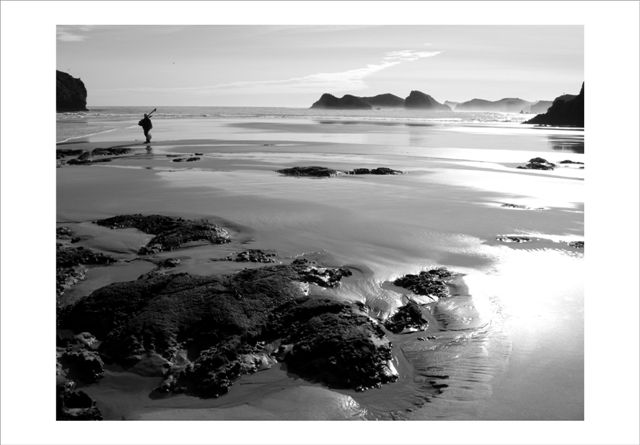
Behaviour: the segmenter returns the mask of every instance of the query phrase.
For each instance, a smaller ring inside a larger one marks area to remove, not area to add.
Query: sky
[[[346,94],[367,96],[389,92],[405,98],[411,90],[420,90],[440,101],[464,101],[476,98],[495,100],[506,97],[518,97],[528,100],[550,100],[564,93],[577,94],[584,79],[583,26],[215,26],[75,26],[57,26],[57,68],[83,80],[88,91],[88,106],[148,105],[308,107],[325,92],[339,96]]]

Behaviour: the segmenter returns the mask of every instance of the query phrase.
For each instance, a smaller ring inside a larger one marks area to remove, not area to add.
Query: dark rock
[[[182,162],[186,159],[182,158],[176,158],[171,161],[173,162]]]
[[[282,338],[284,343],[293,345],[284,356],[288,369],[304,377],[324,382],[334,387],[350,388],[362,390],[397,380],[398,375],[391,363],[391,345],[384,335],[384,331],[370,319],[359,312],[356,306],[326,298],[310,298],[296,301],[281,309],[279,317],[274,323]]]
[[[84,349],[72,349],[66,351],[61,355],[60,360],[61,365],[66,369],[68,377],[74,380],[78,380],[85,383],[93,383],[100,379],[104,373],[104,364],[98,352]]]
[[[146,233],[156,235],[148,244],[140,249],[139,254],[143,255],[178,249],[188,242],[204,241],[214,244],[228,243],[230,239],[228,231],[221,227],[210,223],[205,220],[201,221],[194,221],[160,215],[150,215],[134,214],[132,215],[123,215],[96,221],[96,224],[114,229],[125,228],[135,228]]]
[[[130,153],[132,150],[131,148],[121,147],[111,147],[109,148],[95,148],[92,152],[92,156],[118,156]]]
[[[258,249],[251,249],[237,253],[235,257],[227,257],[227,259],[231,261],[242,262],[267,263],[275,263],[275,254],[270,252],[266,252],[262,250]]]
[[[356,175],[372,174],[375,175],[391,175],[402,174],[402,171],[395,170],[385,167],[379,167],[374,169],[361,168],[357,168],[348,172],[349,174]]]
[[[64,382],[56,385],[56,420],[103,420],[101,412],[97,407],[95,401],[83,391],[75,389],[73,382]]]
[[[203,156],[203,153],[199,153],[197,152],[193,154],[196,156]]]
[[[61,226],[56,228],[56,238],[59,239],[71,239],[71,238],[73,234],[72,230],[68,227],[64,226]]]
[[[362,97],[361,99],[370,105],[374,107],[403,107],[405,100],[395,95],[388,93],[385,94],[380,94],[375,96],[367,97]]]
[[[289,176],[295,176],[318,177],[329,177],[337,175],[337,171],[329,168],[316,166],[310,166],[306,167],[294,167],[277,170],[278,173]]]
[[[584,249],[584,241],[572,241],[568,243],[570,247],[581,249]]]
[[[419,295],[432,296],[439,298],[443,298],[451,296],[447,284],[451,278],[455,277],[454,273],[443,267],[426,271],[421,271],[418,275],[408,274],[395,280],[393,284],[410,290],[414,293]]]
[[[568,98],[564,96],[556,98],[550,108],[543,114],[539,114],[525,123],[530,124],[561,126],[569,126],[584,127],[584,82],[578,96]]]
[[[81,149],[57,149],[56,151],[56,155],[57,159],[60,159],[65,157],[74,156],[78,156],[80,155],[85,151]]]
[[[322,108],[345,109],[372,109],[371,105],[361,98],[353,95],[344,95],[341,99],[326,93],[321,96],[319,100],[314,103],[310,108]]]
[[[496,237],[496,240],[499,241],[506,243],[523,243],[530,242],[531,238],[524,236],[514,236],[502,235]]]
[[[416,108],[436,110],[444,111],[448,111],[451,109],[449,107],[436,101],[433,97],[424,93],[414,90],[410,94],[405,100],[405,108]]]
[[[64,72],[56,70],[56,112],[87,111],[86,104],[87,92],[83,82],[79,78],[75,78]]]
[[[158,266],[164,268],[173,268],[178,266],[181,262],[181,260],[177,258],[166,258],[158,263]]]
[[[196,157],[198,156],[194,157],[190,157],[185,160],[185,162],[190,162],[199,161],[200,159],[200,157]]]
[[[385,327],[390,331],[397,334],[402,333],[407,333],[426,330],[428,326],[428,322],[424,317],[420,305],[413,301],[409,301],[406,305],[402,306],[396,313],[385,322]]]
[[[335,268],[321,267],[314,261],[303,258],[298,258],[291,263],[291,267],[298,273],[299,279],[301,281],[315,284],[322,287],[329,288],[336,287],[343,277],[347,277],[352,275],[352,273],[349,269],[343,268]]]
[[[77,266],[82,264],[85,265],[107,265],[116,261],[116,259],[107,255],[84,247],[71,247],[57,246],[56,253],[56,268],[64,268]]]
[[[576,161],[568,160],[564,160],[559,162],[561,164],[575,164],[582,165],[585,163]]]
[[[543,158],[538,157],[530,159],[529,163],[524,166],[520,166],[517,168],[524,169],[547,170],[554,170],[555,164],[552,163]]]
[[[90,329],[101,342],[98,350],[104,358],[134,370],[142,357],[157,354],[173,367],[165,376],[165,380],[153,393],[157,396],[168,393],[185,392],[205,397],[214,397],[224,394],[239,376],[267,368],[273,364],[277,344],[291,344],[282,355],[291,370],[305,377],[343,387],[369,387],[396,379],[397,375],[390,362],[391,350],[382,330],[354,305],[304,296],[299,280],[317,280],[326,285],[333,285],[341,270],[326,268],[300,262],[295,266],[269,266],[257,269],[247,269],[227,277],[200,277],[187,274],[156,275],[125,283],[115,283],[97,290],[61,313],[61,327],[77,332]],[[191,363],[178,364],[179,351],[187,351]]]

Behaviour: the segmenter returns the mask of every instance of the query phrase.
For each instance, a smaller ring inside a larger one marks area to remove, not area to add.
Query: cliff
[[[380,94],[375,96],[369,97],[362,97],[363,100],[368,103],[372,106],[381,107],[403,107],[405,100],[395,95],[388,93],[384,94]]]
[[[461,103],[456,106],[456,111],[482,111],[505,112],[518,113],[523,110],[525,111],[529,110],[533,103],[519,98],[505,98],[495,101],[491,101],[477,98],[466,102]]]
[[[556,98],[550,108],[543,114],[539,114],[525,123],[532,124],[559,126],[571,126],[584,127],[584,84],[583,82],[579,95],[573,97],[566,95]]]
[[[75,78],[67,73],[56,70],[56,112],[81,111],[87,111],[86,104],[87,92],[83,82],[79,78]]]
[[[405,108],[416,108],[438,110],[446,111],[450,111],[449,107],[436,101],[433,97],[419,91],[413,90],[410,94],[405,100]]]
[[[372,109],[371,105],[361,98],[353,95],[345,95],[341,98],[338,98],[330,94],[326,93],[321,96],[319,100],[314,103],[310,108],[324,108],[347,109]]]

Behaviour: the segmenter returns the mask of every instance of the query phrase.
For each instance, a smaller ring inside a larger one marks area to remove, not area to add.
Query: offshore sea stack
[[[567,126],[584,127],[584,82],[583,82],[579,95],[575,96],[567,95],[561,96],[555,99],[552,105],[546,113],[538,115],[526,122],[528,124],[533,124],[559,126]]]
[[[75,78],[67,73],[56,70],[56,112],[87,111],[86,105],[87,91],[84,84],[79,78]]]

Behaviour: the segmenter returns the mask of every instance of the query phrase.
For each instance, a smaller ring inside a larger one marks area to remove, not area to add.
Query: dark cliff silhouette
[[[310,108],[346,109],[370,109],[374,107],[385,107],[389,108],[396,107],[417,108],[450,111],[449,107],[438,102],[430,96],[419,91],[412,91],[410,95],[405,99],[389,93],[381,94],[375,96],[365,97],[361,97],[350,95],[345,95],[341,98],[325,93]]]
[[[583,82],[580,92],[577,96],[565,95],[556,98],[551,106],[546,113],[538,115],[524,123],[531,124],[562,126],[571,126],[584,127],[584,84]]]
[[[369,97],[362,97],[363,100],[368,103],[372,106],[381,107],[403,107],[405,103],[404,99],[389,93],[384,94],[380,94],[375,96]]]
[[[83,111],[87,111],[86,104],[87,92],[83,82],[79,78],[75,78],[64,72],[56,70],[56,112]]]
[[[475,98],[475,99],[461,103],[456,106],[456,111],[485,111],[520,113],[521,111],[528,112],[531,107],[534,103],[518,98],[505,98],[495,101],[490,101],[488,100]]]
[[[410,94],[405,100],[405,108],[416,108],[437,110],[450,111],[450,108],[446,105],[442,104],[437,101],[431,96],[416,90],[410,92]]]
[[[326,108],[349,109],[372,109],[371,105],[361,98],[353,95],[345,95],[341,98],[338,98],[330,94],[326,93],[321,96],[319,100],[314,103],[310,108]]]

